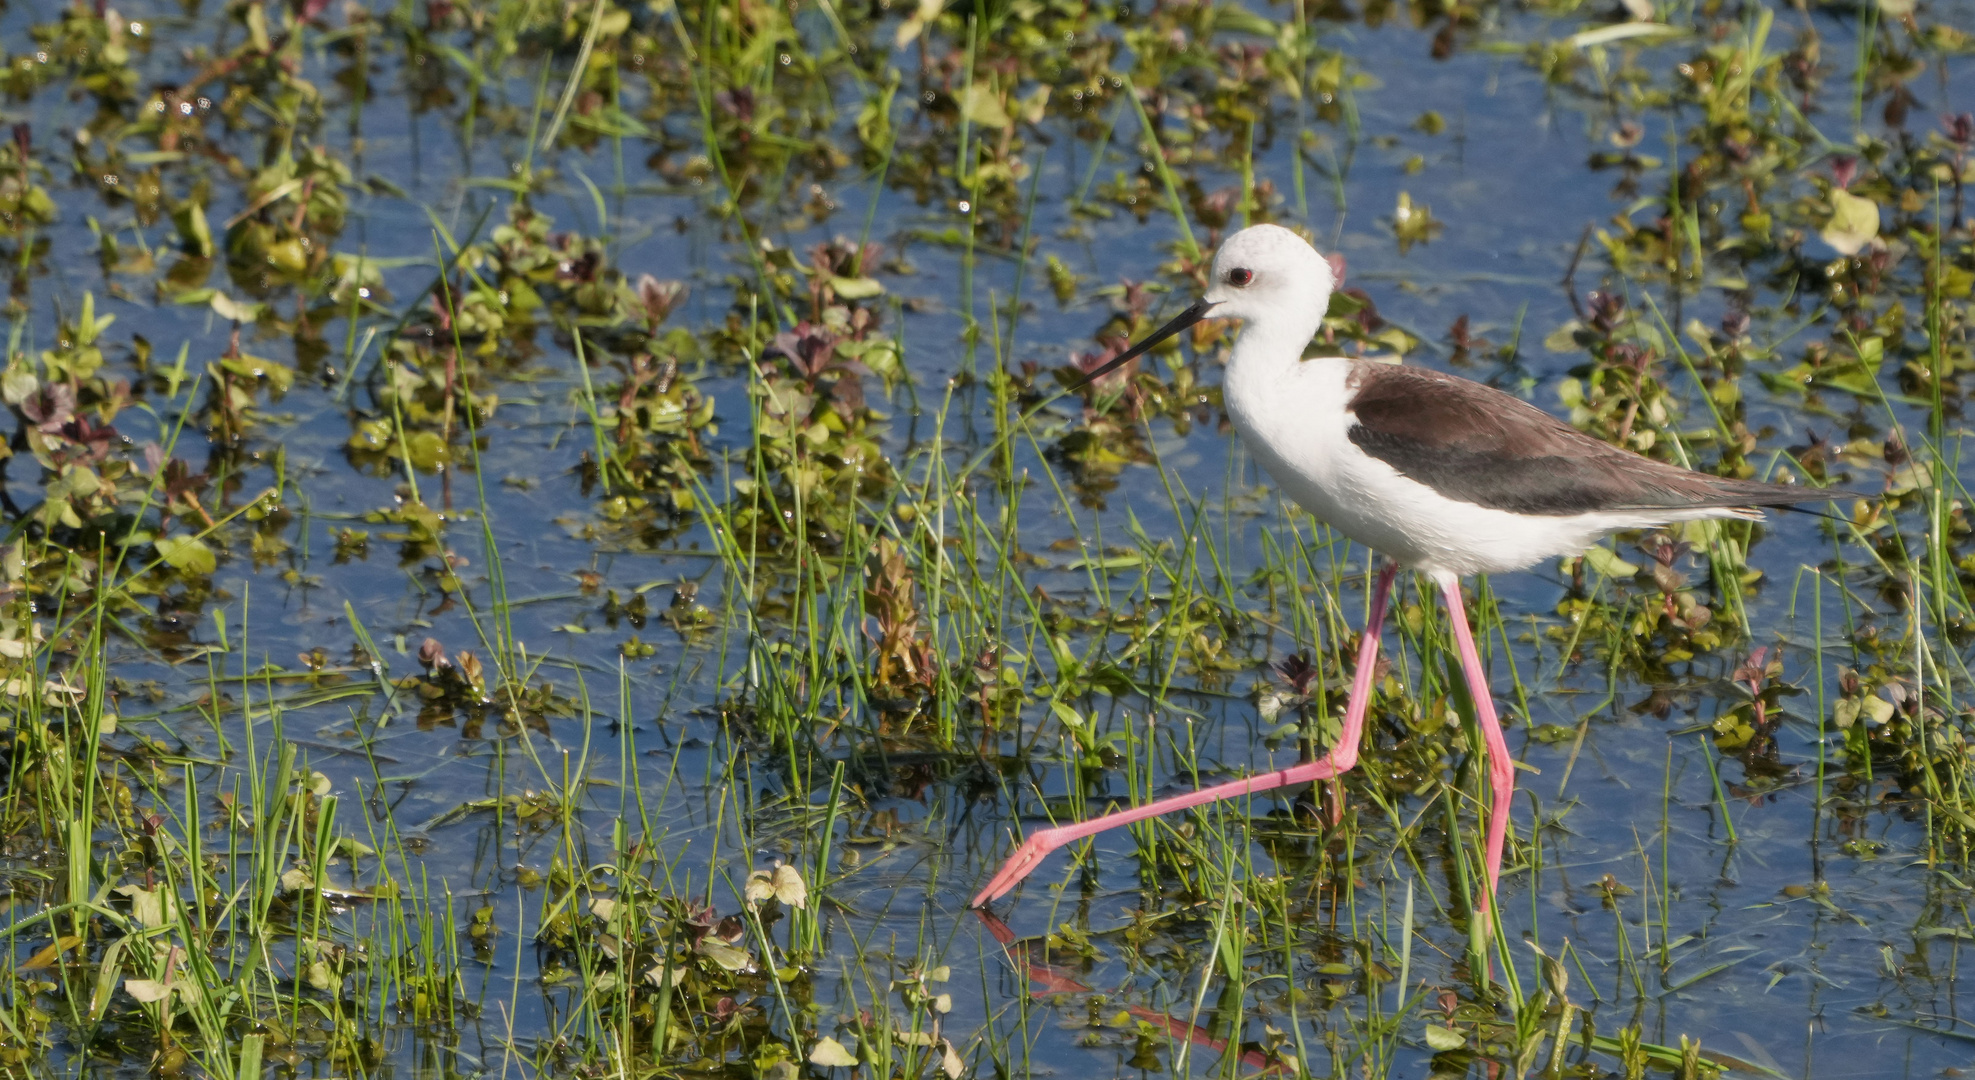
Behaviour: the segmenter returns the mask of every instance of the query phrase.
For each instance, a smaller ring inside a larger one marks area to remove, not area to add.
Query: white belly
[[[1411,568],[1441,576],[1516,571],[1557,556],[1576,554],[1613,529],[1660,524],[1677,513],[1655,519],[1635,514],[1517,515],[1447,498],[1359,449],[1347,436],[1352,420],[1345,408],[1352,392],[1345,384],[1351,362],[1341,359],[1315,359],[1267,372],[1244,369],[1239,357],[1229,368],[1224,398],[1233,424],[1249,452],[1292,500],[1344,535]]]

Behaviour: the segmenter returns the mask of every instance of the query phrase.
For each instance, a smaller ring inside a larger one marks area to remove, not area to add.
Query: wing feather
[[[1347,435],[1361,450],[1450,499],[1524,515],[1565,516],[1596,512],[1642,512],[1719,507],[1779,506],[1824,499],[1841,493],[1713,476],[1654,461],[1594,439],[1526,402],[1476,382],[1424,369],[1366,362],[1357,367],[1350,382],[1356,389],[1347,409],[1355,420]]]

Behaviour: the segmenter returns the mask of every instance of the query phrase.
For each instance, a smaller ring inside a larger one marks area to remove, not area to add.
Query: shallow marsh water
[[[16,157],[53,206],[12,210],[8,597],[14,663],[5,864],[13,958],[0,1043],[9,1072],[728,1076],[1006,1074],[1594,1075],[1732,1069],[1792,1076],[1952,1076],[1974,1045],[1955,981],[1969,922],[1965,470],[1958,466],[1973,255],[1952,178],[1969,154],[1968,7],[1697,8],[1625,9],[1376,5],[1366,12],[1265,7],[591,5],[6,8]],[[1433,605],[1406,587],[1368,757],[1339,830],[1287,798],[1258,799],[1055,855],[992,919],[965,910],[1019,826],[1290,759],[1333,712],[1363,612],[1366,558],[1278,502],[1221,422],[1213,395],[1225,340],[1202,337],[1123,384],[1031,412],[1074,359],[1186,302],[1190,251],[1245,214],[1306,228],[1382,317],[1334,306],[1336,347],[1462,370],[1656,455],[1829,477],[1872,497],[1667,549],[1628,536],[1601,557],[1488,582],[1487,652],[1523,773],[1493,962],[1474,963],[1465,892],[1477,799]],[[1834,175],[1886,215],[1848,261]],[[78,312],[108,316],[96,370]],[[1145,140],[1126,76],[1161,133]]]

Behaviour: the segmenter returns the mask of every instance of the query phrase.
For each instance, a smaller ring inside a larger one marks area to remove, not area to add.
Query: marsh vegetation
[[[1251,1076],[1955,1076],[1975,1035],[1956,977],[1975,924],[1974,534],[1963,462],[1975,280],[1975,13],[1963,2],[1264,0],[348,0],[12,1],[1,7],[0,271],[8,284],[0,527],[0,1069],[11,1075],[858,1078],[924,1080],[1062,1073]],[[1430,590],[1403,583],[1341,824],[1306,790],[1153,822],[1059,854],[993,915],[964,908],[1023,827],[1299,759],[1334,738],[1373,564],[1266,486],[1225,426],[1217,391],[1230,330],[1214,326],[1076,394],[1062,390],[1193,297],[1217,239],[1257,220],[1294,226],[1350,264],[1316,347],[1446,368],[1501,386],[1639,453],[1729,475],[1821,481],[1868,493],[1831,514],[1620,536],[1584,557],[1473,586],[1471,606],[1523,773],[1496,933],[1473,923],[1480,745]]]

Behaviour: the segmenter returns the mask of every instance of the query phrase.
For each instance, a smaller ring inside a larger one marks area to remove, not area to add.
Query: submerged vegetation
[[[0,972],[0,1069],[9,1075],[372,1076],[992,1077],[1069,1070],[1238,1076],[1891,1075],[1944,1075],[1975,1035],[1955,992],[1975,876],[1975,535],[1962,461],[1975,308],[1975,11],[1961,3],[1183,0],[650,0],[197,0],[125,6],[0,5],[8,138],[0,144],[0,271],[7,279],[0,557],[0,890],[9,962]],[[1371,563],[1266,487],[1226,430],[1217,391],[1230,329],[1213,325],[1087,388],[1067,389],[1191,297],[1221,236],[1257,220],[1295,227],[1350,261],[1315,348],[1463,369],[1639,453],[1733,476],[1814,479],[1868,494],[1825,515],[1621,536],[1579,559],[1475,587],[1477,623],[1523,772],[1497,933],[1472,924],[1480,746],[1430,591],[1402,586],[1361,767],[1336,790],[1199,810],[1056,855],[997,915],[963,908],[1021,827],[1312,754],[1337,734]]]

